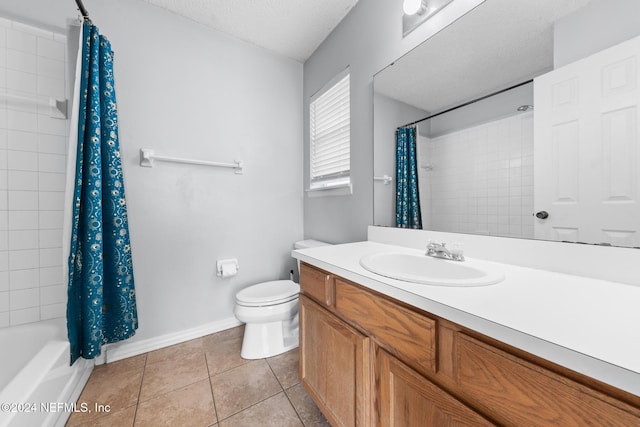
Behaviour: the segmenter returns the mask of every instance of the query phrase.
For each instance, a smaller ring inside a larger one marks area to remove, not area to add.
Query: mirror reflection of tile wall
[[[528,238],[534,238],[533,196],[533,112],[527,112],[432,138],[419,137],[419,152],[420,160],[419,179],[424,229],[431,230]]]

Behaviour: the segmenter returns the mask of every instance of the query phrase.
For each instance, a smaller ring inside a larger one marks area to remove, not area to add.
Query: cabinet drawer
[[[337,278],[335,278],[335,310],[347,319],[364,330],[383,344],[387,350],[424,373],[436,373],[436,321],[423,315],[400,306],[396,303]]]
[[[575,426],[595,425],[618,426],[640,425],[637,410],[629,407],[587,387],[459,332],[456,337],[457,355],[457,381],[466,396],[490,416],[506,425]]]
[[[320,303],[326,306],[332,306],[334,294],[333,289],[333,275],[305,264],[301,262],[300,269],[300,286],[303,293],[311,297]]]

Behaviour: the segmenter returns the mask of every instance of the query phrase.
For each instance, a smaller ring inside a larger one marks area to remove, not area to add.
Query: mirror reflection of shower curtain
[[[416,143],[417,135],[416,126],[399,128],[396,131],[396,227],[415,229],[422,229],[418,183],[418,164]]]

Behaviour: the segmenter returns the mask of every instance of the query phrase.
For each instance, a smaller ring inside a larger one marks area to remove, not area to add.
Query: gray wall
[[[309,98],[333,77],[349,65],[351,72],[351,171],[353,194],[349,196],[341,196],[310,198],[305,195],[304,212],[305,236],[334,243],[366,240],[367,226],[373,223],[373,75],[432,35],[437,29],[453,21],[460,11],[482,2],[481,0],[458,0],[403,39],[402,34],[402,0],[384,1],[361,0],[304,64],[303,108],[304,114],[304,187],[309,188]]]
[[[640,0],[595,0],[577,12],[558,21],[554,27],[554,69],[590,55],[640,34]]]
[[[302,64],[233,38],[138,0],[85,0],[93,21],[111,41],[115,52],[115,71],[120,118],[120,136],[129,215],[140,328],[132,342],[201,327],[232,319],[235,293],[241,288],[262,281],[288,278],[288,271],[296,265],[290,254],[293,242],[303,237],[302,206]],[[67,20],[78,16],[73,0],[1,0],[0,13],[41,25],[66,29]],[[159,163],[152,168],[139,167],[139,148],[154,148],[157,154],[224,162],[240,159],[245,163],[245,175],[236,175],[231,170],[189,165]],[[239,275],[228,279],[216,278],[215,265],[217,259],[236,257],[239,261]]]

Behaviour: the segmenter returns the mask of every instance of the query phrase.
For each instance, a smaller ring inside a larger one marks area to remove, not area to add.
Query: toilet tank
[[[294,243],[294,248],[297,249],[303,249],[315,247],[326,246],[331,245],[331,244],[324,242],[316,240],[310,239],[306,240],[299,241]]]
[[[303,249],[316,247],[332,245],[329,243],[323,242],[318,240],[308,239],[309,240],[304,240],[295,242],[294,245],[294,249]],[[298,275],[298,279],[299,277],[300,265],[300,261],[298,260],[297,259]]]

